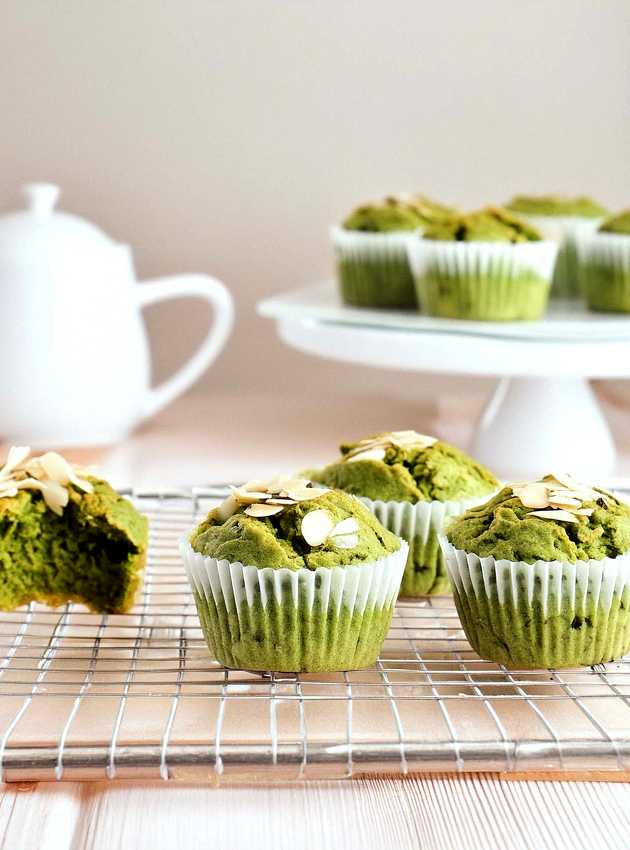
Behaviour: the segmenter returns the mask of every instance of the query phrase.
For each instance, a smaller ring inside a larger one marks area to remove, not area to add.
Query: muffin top
[[[509,485],[487,502],[471,509],[451,520],[445,535],[454,547],[479,556],[533,563],[538,560],[571,562],[617,556],[630,550],[630,508],[605,490],[580,484],[569,475],[552,473],[537,481]]]
[[[320,470],[310,473],[316,481],[371,500],[416,502],[457,500],[487,495],[499,487],[497,479],[486,469],[460,450],[449,444],[413,431],[385,432],[357,442],[340,445],[341,459]]]
[[[420,194],[405,196],[389,196],[381,202],[363,205],[355,209],[343,222],[342,227],[347,230],[363,232],[382,233],[402,231],[412,231],[425,226],[434,221],[438,221],[453,214],[454,210],[433,201]]]
[[[619,234],[626,235],[630,234],[630,210],[625,210],[605,220],[599,228],[599,232]]]
[[[74,517],[77,508],[88,521],[107,520],[110,526],[123,529],[139,542],[146,536],[147,523],[145,517],[138,513],[130,501],[124,498],[105,481],[95,476],[88,470],[71,463],[58,453],[50,451],[38,456],[31,456],[30,448],[15,446],[9,449],[4,465],[0,468],[0,518],[9,523],[16,523],[18,515],[24,531],[28,523],[25,517],[27,512],[34,514],[48,512],[63,518],[67,508]]]
[[[372,513],[356,499],[345,493],[324,488],[312,487],[310,480],[279,477],[270,481],[252,481],[234,490],[223,503],[211,511],[190,536],[189,541],[193,549],[205,556],[263,568],[314,569],[356,565],[372,562],[398,550],[401,544],[400,539],[384,528]]]
[[[413,193],[408,196],[400,196],[401,200],[405,200],[415,208],[422,219],[425,226],[433,222],[443,220],[457,214],[458,211],[453,207],[448,206],[435,201],[420,193]]]
[[[0,469],[0,521],[15,534],[34,539],[41,534],[41,518],[54,519],[52,526],[59,535],[71,524],[73,540],[78,541],[88,533],[88,526],[99,526],[104,535],[116,539],[123,536],[138,550],[146,546],[148,525],[146,518],[138,512],[131,502],[114,490],[108,482],[73,464],[56,452],[47,452],[38,456],[31,456],[29,447],[14,447],[10,449],[4,464]],[[31,566],[42,558],[35,548],[31,554]]]
[[[423,238],[431,240],[475,242],[499,242],[518,243],[536,241],[540,241],[541,237],[536,229],[504,209],[492,207],[487,207],[480,210],[466,214],[456,215],[428,226],[424,232]]]
[[[509,210],[523,214],[547,216],[576,216],[590,218],[598,218],[607,215],[607,210],[591,198],[587,196],[570,197],[550,194],[551,195],[518,195],[512,198],[506,205]]]

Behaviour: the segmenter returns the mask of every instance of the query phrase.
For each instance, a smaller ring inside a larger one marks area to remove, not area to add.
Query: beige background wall
[[[3,0],[0,18],[0,210],[15,207],[19,183],[38,178],[61,183],[65,207],[92,219],[135,247],[139,274],[149,276],[184,270],[207,270],[223,278],[236,296],[239,323],[226,352],[203,383],[208,391],[231,388],[300,392],[307,388],[329,392],[376,391],[393,383],[389,374],[315,361],[280,346],[271,323],[255,317],[254,304],[261,296],[325,277],[332,270],[326,228],[357,201],[392,190],[415,189],[464,206],[502,199],[518,190],[588,191],[614,207],[630,203],[630,4],[625,0],[496,0],[423,2],[419,0],[312,0],[308,2],[258,2],[247,0]],[[181,304],[175,310],[157,309],[150,317],[159,375],[184,356],[204,321],[192,304]],[[393,385],[417,392],[433,385],[418,377],[410,385],[397,375]]]

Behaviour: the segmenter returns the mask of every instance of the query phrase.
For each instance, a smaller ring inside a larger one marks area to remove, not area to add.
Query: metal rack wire
[[[0,615],[0,771],[2,780],[143,777],[257,780],[328,778],[382,772],[495,770],[500,771],[624,771],[630,765],[630,659],[585,670],[518,671],[478,659],[466,642],[450,597],[399,602],[381,657],[374,669],[337,674],[263,676],[225,669],[208,655],[175,543],[224,492],[220,487],[183,492],[129,494],[152,523],[145,585],[137,606],[127,615],[96,615],[73,603],[55,611],[36,604]]]

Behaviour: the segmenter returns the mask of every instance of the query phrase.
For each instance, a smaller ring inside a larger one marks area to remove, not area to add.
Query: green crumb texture
[[[492,473],[456,447],[440,440],[425,448],[401,448],[393,446],[387,449],[383,460],[358,460],[349,462],[339,461],[313,473],[315,481],[371,500],[417,502],[459,500],[486,496],[498,488],[498,481]],[[340,446],[342,458],[355,448],[358,443],[345,443]]]
[[[510,200],[506,206],[511,211],[527,215],[537,216],[574,216],[588,218],[598,218],[606,216],[608,212],[605,208],[588,196],[582,196],[570,197],[558,195],[517,195]]]
[[[371,563],[400,549],[400,540],[384,528],[368,509],[350,495],[337,491],[331,491],[317,498],[288,506],[279,514],[261,519],[249,516],[240,510],[223,523],[213,510],[193,532],[189,540],[193,550],[207,557],[263,568],[298,570],[302,568],[314,570],[320,567],[330,568]],[[338,548],[331,538],[318,547],[310,547],[301,535],[301,521],[307,513],[319,509],[328,510],[336,524],[352,516],[358,523],[358,544],[351,548]]]
[[[532,564],[537,561],[559,561],[573,563],[579,560],[613,558],[630,550],[630,508],[607,493],[605,499],[584,503],[583,507],[594,509],[590,517],[579,517],[577,524],[530,516],[531,509],[526,508],[513,493],[511,487],[507,487],[487,502],[471,509],[451,521],[447,529],[447,538],[454,547],[479,556]]]
[[[94,491],[86,494],[69,485],[69,502],[60,517],[48,509],[38,491],[21,489],[15,497],[0,498],[0,610],[12,610],[33,600],[54,606],[69,602],[80,602],[97,612],[116,613],[126,612],[133,604],[135,595],[141,583],[146,554],[148,535],[148,522],[129,501],[123,498],[106,481],[90,478]]]
[[[526,222],[504,209],[495,207],[488,207],[474,212],[452,216],[428,226],[423,233],[423,238],[440,241],[493,242],[518,243],[540,241],[541,237],[537,230]]]
[[[360,232],[381,233],[412,231],[443,219],[453,214],[453,209],[438,203],[420,194],[402,198],[392,196],[385,198],[382,202],[362,205],[355,209],[342,223],[343,229]]]
[[[622,212],[606,219],[599,228],[599,232],[606,233],[612,233],[624,235],[630,235],[630,210],[626,210]]]

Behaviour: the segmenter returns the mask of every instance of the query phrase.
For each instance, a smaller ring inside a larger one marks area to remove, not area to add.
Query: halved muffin
[[[16,447],[11,450],[5,464],[0,471],[0,610],[11,610],[34,600],[54,607],[67,602],[80,602],[96,612],[121,613],[129,609],[141,584],[147,549],[148,523],[131,502],[121,496],[106,482],[71,465],[61,456],[53,452],[29,459],[29,449]]]

